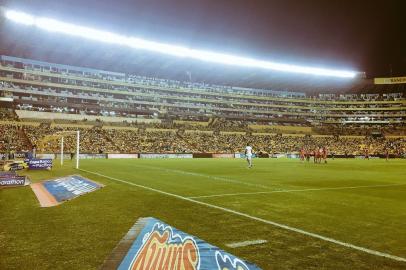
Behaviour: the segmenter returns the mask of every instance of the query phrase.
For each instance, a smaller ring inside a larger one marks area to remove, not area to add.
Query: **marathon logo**
[[[13,176],[11,177],[0,177],[0,186],[21,186],[25,185],[26,180],[25,176]]]
[[[230,256],[226,255],[223,255],[220,251],[216,251],[216,254],[215,254],[217,265],[219,270],[250,270],[250,269],[244,262],[237,258],[231,259]]]
[[[187,236],[183,239],[179,234],[174,234],[171,227],[156,223],[150,233],[146,234],[143,240],[143,243],[139,251],[134,258],[129,269],[134,270],[156,270],[160,269],[171,270],[176,270],[180,269],[185,270],[199,270],[200,260],[199,249],[195,241],[192,237]]]

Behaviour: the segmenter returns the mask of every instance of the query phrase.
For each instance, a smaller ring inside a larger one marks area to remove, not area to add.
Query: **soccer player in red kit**
[[[318,153],[318,148],[315,148],[313,152],[314,158],[314,163],[317,163],[318,161],[318,155],[319,151]]]
[[[322,152],[321,148],[317,147],[316,148],[314,151],[314,163],[320,163],[321,159],[321,150]]]
[[[311,161],[310,160],[311,152],[309,149],[305,149],[305,154],[307,162]]]
[[[318,157],[318,163],[321,163],[323,156],[323,148],[321,147],[319,147],[318,152],[319,150]]]
[[[327,147],[323,147],[322,149],[323,153],[323,157],[324,163],[327,163],[327,156],[328,154]]]
[[[303,163],[304,162],[305,156],[305,151],[303,147],[302,147],[300,151],[300,159]]]

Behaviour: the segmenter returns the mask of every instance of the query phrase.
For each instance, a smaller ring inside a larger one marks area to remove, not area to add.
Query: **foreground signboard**
[[[42,207],[47,207],[54,206],[77,197],[94,191],[103,187],[103,185],[90,180],[83,177],[79,175],[73,175],[46,181],[33,184],[30,185],[32,189],[36,195]]]
[[[22,160],[9,160],[5,161],[2,161],[0,166],[3,171],[10,171],[10,172],[14,171],[23,170],[27,168],[28,166],[27,162]]]
[[[0,171],[0,177],[4,176],[15,175],[16,175],[16,172],[14,171]]]
[[[155,218],[143,218],[138,221],[115,249],[109,258],[108,258],[100,269],[139,270],[149,269],[160,270],[174,270],[178,269],[191,270],[256,270],[260,269],[255,265],[239,258],[216,247],[196,237],[181,231]]]
[[[24,186],[29,184],[29,181],[26,176],[20,176],[18,175],[14,172],[0,172],[0,187],[9,187]]]

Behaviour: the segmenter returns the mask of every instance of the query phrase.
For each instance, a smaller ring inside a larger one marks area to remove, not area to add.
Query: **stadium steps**
[[[33,145],[29,138],[25,132],[26,131],[22,128],[18,130],[18,134],[24,144],[25,145],[29,148],[27,149],[32,149]]]
[[[186,140],[185,141],[183,134],[179,133],[176,133],[177,136],[179,140],[179,142],[181,142],[186,149],[192,149],[196,148],[196,145],[193,145],[195,144],[190,142]]]
[[[115,148],[116,151],[118,152],[122,152],[123,148],[122,150],[121,147],[117,145],[113,139],[103,130],[102,131],[103,137],[104,137],[106,141],[110,142]]]

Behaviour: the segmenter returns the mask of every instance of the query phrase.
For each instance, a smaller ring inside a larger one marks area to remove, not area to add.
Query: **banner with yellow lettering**
[[[406,77],[392,77],[388,78],[375,78],[374,80],[374,84],[406,84]]]
[[[149,218],[128,251],[118,268],[120,270],[218,270],[261,270],[257,266],[244,260],[238,258],[198,238],[183,232],[154,218]]]

